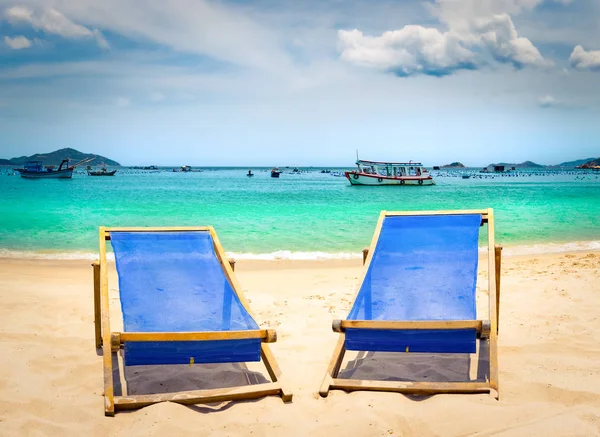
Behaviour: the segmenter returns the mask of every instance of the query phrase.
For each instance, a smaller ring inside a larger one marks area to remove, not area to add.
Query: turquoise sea
[[[248,168],[208,168],[196,173],[175,173],[167,169],[155,172],[121,168],[114,177],[89,177],[80,171],[70,180],[25,180],[5,169],[0,174],[0,256],[67,257],[92,257],[98,248],[97,226],[214,226],[226,250],[243,258],[329,258],[358,257],[362,248],[368,245],[381,210],[472,209],[494,207],[496,216],[496,240],[508,248],[523,252],[556,251],[600,247],[600,174],[591,172],[532,172],[516,177],[495,177],[462,179],[458,173],[433,172],[437,185],[430,187],[352,187],[345,178],[323,173],[318,168],[304,169],[302,174],[294,174],[287,168],[278,180],[271,177],[267,169],[253,169],[255,177],[247,178]]]

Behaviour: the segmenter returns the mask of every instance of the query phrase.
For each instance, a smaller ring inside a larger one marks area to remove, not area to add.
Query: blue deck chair
[[[275,394],[280,395],[284,401],[291,401],[292,395],[281,382],[281,373],[267,344],[276,341],[276,332],[271,329],[260,329],[251,314],[248,302],[242,294],[233,272],[233,263],[229,262],[212,227],[190,228],[108,228],[100,227],[100,261],[93,264],[94,272],[96,348],[103,347],[105,402],[105,415],[114,415],[115,410],[133,409],[164,401],[191,404],[255,398]],[[157,394],[115,396],[113,380],[113,354],[123,348],[124,366],[212,363],[234,363],[263,360],[272,382],[235,387]],[[123,320],[123,332],[111,332],[106,255],[106,241],[110,241],[115,255]]]
[[[341,334],[320,390],[321,396],[326,397],[330,389],[391,391],[412,394],[491,392],[497,399],[499,394],[497,350],[501,246],[494,245],[494,221],[492,209],[470,211],[382,212],[369,249],[364,250],[364,275],[347,319],[333,321],[333,330]],[[338,377],[346,350],[359,351],[421,353],[475,353],[477,337],[489,343],[489,372],[484,381],[449,382],[394,381],[347,379]],[[489,320],[477,320],[475,295],[477,278],[479,228],[487,223]]]

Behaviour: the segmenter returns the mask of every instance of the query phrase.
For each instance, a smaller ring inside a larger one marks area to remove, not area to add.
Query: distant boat
[[[174,168],[173,170],[172,168],[172,172],[177,172],[188,173],[192,172],[199,173],[203,171],[204,170],[198,169],[194,169],[192,166],[184,165],[178,169]]]
[[[99,170],[93,171],[88,169],[87,173],[88,173],[89,176],[114,176],[117,171],[117,170],[108,171],[104,166],[101,170]]]
[[[253,177],[254,175],[251,170],[248,170],[247,177]]]
[[[462,177],[462,179],[468,179],[472,176],[469,174],[463,174]]]
[[[280,168],[273,168],[271,171],[271,177],[274,178],[279,178],[281,173],[283,173],[278,169]]]
[[[22,168],[13,169],[16,171],[24,178],[32,179],[55,178],[71,179],[75,166],[69,166],[69,159],[64,159],[57,170],[52,166],[43,166],[42,161],[27,161]]]
[[[358,169],[354,171],[346,171],[345,175],[352,185],[367,185],[371,186],[394,185],[409,185],[413,186],[428,185],[434,185],[435,183],[432,177],[422,164],[418,162],[399,163],[358,160],[356,162]]]

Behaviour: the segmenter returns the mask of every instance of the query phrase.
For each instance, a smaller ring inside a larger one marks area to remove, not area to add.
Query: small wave
[[[580,241],[564,243],[546,243],[527,245],[506,246],[503,250],[503,255],[509,256],[524,255],[535,255],[559,253],[600,250],[600,241],[597,240],[593,241]]]
[[[358,259],[362,258],[362,253],[339,252],[335,253],[321,252],[296,252],[285,250],[281,250],[270,253],[246,253],[226,252],[227,257],[237,260],[263,260],[267,261],[278,260],[335,260]],[[93,253],[76,251],[72,252],[55,252],[33,251],[17,251],[5,249],[0,249],[0,258],[31,259],[60,260],[94,260],[98,259],[98,253]],[[107,260],[114,260],[114,253],[107,253]]]
[[[19,251],[4,249],[0,249],[0,258],[29,259],[54,260],[97,260],[99,257],[98,253],[84,252],[77,251],[69,252],[58,252],[36,251]],[[114,260],[114,254],[110,253],[107,253],[107,260]]]
[[[362,252],[339,252],[335,253],[321,252],[294,252],[286,250],[275,251],[277,252],[259,254],[251,253],[241,253],[227,252],[227,257],[239,260],[320,260],[337,260],[358,259],[362,259]]]
[[[305,261],[316,260],[350,260],[363,258],[361,250],[354,252],[329,252],[315,251],[297,252],[286,250],[281,250],[270,253],[232,252],[226,252],[227,257],[237,260],[258,260],[262,261],[291,260]],[[504,246],[503,256],[533,255],[600,250],[600,240],[593,241],[582,241],[563,243],[549,243],[526,245]],[[98,260],[98,254],[93,252],[84,252],[80,251],[66,252],[31,251],[19,251],[4,249],[0,249],[0,258],[60,260]],[[114,253],[107,253],[107,259],[114,260]],[[479,251],[484,252],[485,247]]]

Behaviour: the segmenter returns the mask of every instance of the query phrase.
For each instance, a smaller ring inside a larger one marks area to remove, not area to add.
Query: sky
[[[70,147],[106,156],[125,165],[353,166],[357,149],[362,159],[401,161],[415,160],[431,166],[457,161],[473,166],[530,160],[543,164],[600,156],[600,2],[596,0],[350,0],[346,1],[304,0],[101,0],[0,0],[0,157],[7,158]]]

